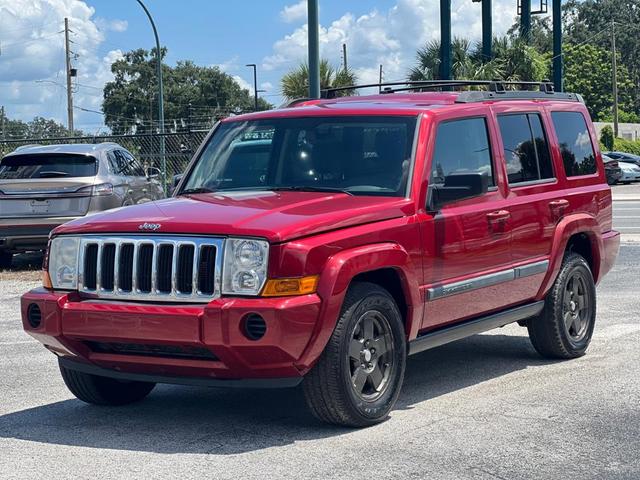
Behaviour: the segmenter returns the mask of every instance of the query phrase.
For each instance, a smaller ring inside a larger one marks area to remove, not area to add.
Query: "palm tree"
[[[304,98],[308,96],[309,68],[307,63],[302,63],[295,69],[289,72],[282,77],[281,82],[282,96],[290,100],[300,98]],[[351,86],[357,84],[357,76],[352,70],[336,69],[326,59],[322,59],[320,63],[320,85],[321,89]],[[336,92],[336,96],[352,95],[355,90],[346,90],[341,92]]]

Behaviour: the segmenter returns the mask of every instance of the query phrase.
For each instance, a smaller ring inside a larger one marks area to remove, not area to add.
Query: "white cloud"
[[[307,0],[301,0],[297,3],[292,5],[288,5],[280,12],[280,16],[283,21],[287,23],[291,23],[307,19]]]
[[[439,39],[439,0],[396,0],[395,4],[385,11],[374,9],[363,15],[357,16],[349,12],[319,28],[321,56],[328,59],[335,65],[340,65],[342,54],[342,44],[347,43],[349,65],[358,74],[359,80],[364,83],[378,80],[380,63],[384,66],[384,77],[386,81],[405,79],[415,59],[416,50],[432,39]],[[263,59],[262,68],[282,74],[307,58],[307,25],[303,24],[273,44],[273,53]],[[462,0],[452,0],[452,36],[463,36],[474,41],[481,39],[481,4]],[[493,0],[493,35],[504,34],[516,19],[516,5],[510,0]]]
[[[8,116],[28,121],[36,115],[54,119],[66,124],[65,59],[63,34],[59,33],[63,28],[64,18],[69,18],[74,56],[72,62],[78,73],[74,104],[80,107],[96,110],[101,110],[103,84],[113,78],[110,70],[111,62],[123,55],[118,49],[103,56],[98,55],[99,46],[105,41],[105,31],[121,31],[127,28],[127,22],[119,20],[96,19],[94,9],[81,0],[0,0],[0,28],[2,44],[2,55],[0,59],[0,96],[7,109]],[[88,124],[98,125],[103,120],[102,116],[75,109],[74,114],[75,125],[79,127]]]
[[[253,94],[254,88],[253,89],[253,84],[251,84],[240,76],[238,75],[233,75],[232,77],[241,88],[244,89],[249,90],[250,93]]]

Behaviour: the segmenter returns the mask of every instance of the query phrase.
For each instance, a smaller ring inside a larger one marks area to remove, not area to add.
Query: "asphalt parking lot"
[[[598,288],[598,319],[592,344],[586,356],[569,362],[541,360],[530,345],[524,328],[510,326],[410,357],[405,384],[397,406],[386,423],[364,430],[351,430],[320,425],[307,413],[300,390],[264,391],[229,390],[160,386],[143,403],[115,409],[89,406],[72,398],[59,376],[54,357],[21,330],[18,309],[19,295],[38,284],[38,255],[19,257],[17,271],[0,274],[0,479],[139,478],[306,478],[556,479],[561,478],[640,479],[640,334],[638,274],[640,267],[640,243],[624,243],[616,266]]]

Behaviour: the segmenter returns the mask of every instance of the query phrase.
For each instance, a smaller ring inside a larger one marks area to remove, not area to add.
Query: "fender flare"
[[[600,232],[600,226],[596,218],[586,213],[582,213],[568,216],[560,220],[556,227],[553,235],[549,259],[549,268],[536,297],[537,301],[543,299],[553,284],[560,270],[569,239],[576,234],[585,234],[589,240],[591,248],[593,265],[592,263],[594,282],[598,281],[601,268],[602,254],[604,248],[602,238]]]
[[[407,300],[407,320],[406,330],[407,336],[414,328],[419,328],[422,312],[422,305],[419,294],[419,282],[415,275],[416,270],[407,251],[401,246],[395,243],[386,242],[384,243],[371,244],[344,250],[330,257],[323,268],[317,292],[322,300],[322,304],[317,323],[308,345],[295,365],[304,373],[310,369],[321,355],[333,332],[348,288],[353,278],[357,275],[385,268],[393,268],[398,272],[404,295]]]

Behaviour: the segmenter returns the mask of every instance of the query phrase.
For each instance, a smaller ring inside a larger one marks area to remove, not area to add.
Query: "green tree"
[[[614,146],[614,134],[613,130],[609,125],[605,125],[601,132],[600,141],[604,148],[609,151],[613,150]]]
[[[283,97],[290,100],[308,97],[309,81],[309,68],[307,63],[302,63],[298,67],[284,75],[281,80],[281,88]],[[356,85],[358,80],[356,75],[352,70],[338,69],[334,68],[327,59],[322,59],[319,66],[320,74],[320,88],[323,89],[345,87]],[[354,94],[354,90],[344,90],[346,91],[336,92],[336,96],[342,96]]]
[[[604,49],[589,44],[573,45],[565,45],[563,57],[565,74],[564,87],[566,91],[580,93],[585,100],[586,105],[593,119],[599,121],[610,116],[613,103],[610,52]],[[618,65],[618,84],[620,109],[627,111],[633,111],[633,101],[632,94],[633,84],[630,79],[628,71],[624,65]]]
[[[243,89],[231,76],[223,72],[217,67],[205,67],[199,66],[190,61],[178,61],[175,67],[162,64],[164,89],[165,129],[170,130],[192,127],[207,126],[216,119],[230,114],[253,110],[254,106],[254,98],[247,89]],[[114,62],[111,68],[115,78],[104,86],[103,110],[106,124],[116,134],[129,133],[134,127],[138,133],[151,132],[157,130],[157,84],[155,50],[150,52],[142,48],[125,53],[123,58]],[[273,107],[267,102],[259,98],[259,109],[268,109]],[[163,59],[167,50],[162,49]]]

